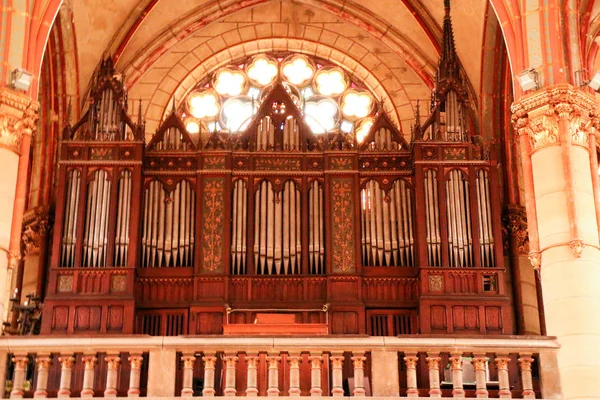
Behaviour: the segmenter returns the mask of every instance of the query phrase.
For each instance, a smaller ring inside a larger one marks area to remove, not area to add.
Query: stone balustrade
[[[456,338],[429,336],[378,337],[184,337],[117,336],[88,338],[82,337],[62,338],[56,337],[0,338],[0,366],[9,365],[8,370],[0,371],[6,382],[0,388],[10,388],[9,398],[130,397],[146,396],[154,398],[236,396],[296,397],[300,396],[409,397],[537,398],[560,399],[556,362],[557,343],[553,338],[524,336]]]

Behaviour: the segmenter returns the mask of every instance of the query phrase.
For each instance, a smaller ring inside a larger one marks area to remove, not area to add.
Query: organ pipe
[[[270,151],[276,148],[276,130],[272,120],[269,116],[265,116],[258,124],[256,138],[256,151]],[[289,116],[283,123],[280,134],[281,136],[282,149],[286,151],[296,151],[300,149],[300,130],[297,122],[295,118]]]
[[[231,273],[235,275],[242,275],[247,273],[246,254],[247,226],[248,207],[247,198],[247,187],[245,182],[241,180],[237,180],[234,184],[232,207],[232,223],[231,264]]]
[[[470,215],[469,192],[469,183],[463,176],[462,172],[458,170],[451,170],[449,176],[445,183],[446,191],[447,227],[448,234],[449,264],[452,267],[464,267],[473,266],[473,245]]]
[[[370,180],[361,192],[361,220],[363,265],[374,266],[414,266],[414,246],[412,200],[412,193],[404,180],[396,180],[391,189],[387,193],[381,189],[376,181]]]
[[[107,88],[103,90],[100,100],[96,101],[91,108],[89,121],[90,131],[92,140],[104,141],[125,140],[125,125],[121,120],[121,104],[111,88]]]
[[[479,237],[481,257],[481,265],[484,267],[495,267],[493,227],[492,220],[490,182],[488,172],[484,170],[478,170],[476,178],[478,215],[479,227]]]
[[[282,191],[276,193],[270,181],[262,181],[259,186],[255,196],[256,217],[255,222],[254,255],[257,274],[269,275],[292,274],[298,274],[301,270],[301,208],[300,193],[294,182],[289,181],[285,183]]]
[[[325,274],[325,250],[324,246],[325,242],[324,233],[323,197],[323,189],[321,184],[317,181],[313,181],[310,186],[309,195],[309,246],[308,250],[309,258],[309,274]]]
[[[440,225],[437,175],[436,171],[430,169],[425,172],[425,182],[424,186],[425,192],[425,206],[427,245],[427,253],[429,266],[441,266],[441,244]]]
[[[380,128],[374,132],[373,139],[368,148],[373,151],[391,151],[400,150],[400,144],[393,140],[392,131],[386,128]]]
[[[115,266],[123,267],[127,265],[127,261],[129,241],[129,225],[131,210],[131,192],[132,188],[131,175],[131,171],[125,169],[121,174],[119,181],[117,204],[117,216],[115,238],[114,265]]]
[[[155,180],[151,182],[145,192],[145,197],[143,214],[144,220],[142,231],[142,267],[184,267],[193,266],[194,250],[195,193],[188,181],[180,181],[172,192],[166,193],[161,183]]]
[[[69,174],[67,180],[66,201],[62,241],[62,249],[61,266],[68,267],[74,267],[75,259],[75,252],[77,232],[78,222],[77,211],[79,207],[79,195],[81,180],[81,172],[78,170],[72,170]]]
[[[94,173],[93,178],[87,186],[87,198],[85,220],[85,227],[83,239],[83,258],[82,265],[86,267],[102,267],[106,266],[106,262],[108,233],[108,219],[110,207],[110,201],[111,183],[107,172],[103,170],[99,170]]]
[[[178,128],[174,127],[169,127],[164,133],[162,139],[156,142],[153,149],[155,151],[186,151],[190,149],[190,144],[183,139],[183,134]]]

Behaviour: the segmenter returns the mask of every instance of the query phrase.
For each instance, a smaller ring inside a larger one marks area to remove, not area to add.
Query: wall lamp
[[[521,87],[524,92],[526,91],[535,90],[539,89],[539,74],[535,69],[531,68],[526,70],[525,70],[520,73],[516,77]]]
[[[600,88],[600,70],[598,70],[594,75],[590,81],[588,82],[588,86],[594,90],[594,91],[598,91]]]
[[[15,89],[24,91],[28,90],[33,80],[33,74],[21,68],[16,68],[12,73],[11,86]]]

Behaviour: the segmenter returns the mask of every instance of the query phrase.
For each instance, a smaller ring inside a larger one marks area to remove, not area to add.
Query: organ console
[[[90,107],[79,123],[65,128],[59,155],[58,202],[41,333],[144,333],[154,335],[221,334],[224,324],[251,324],[265,308],[294,315],[295,324],[326,324],[329,334],[393,335],[418,333],[513,334],[513,313],[505,282],[497,162],[474,138],[474,130],[447,19],[443,54],[429,114],[422,123],[418,110],[409,142],[391,118],[377,105],[369,91],[337,66],[296,54],[264,54],[234,63],[202,81],[179,107],[174,107],[148,142],[139,107],[137,118],[131,118],[126,90],[110,59],[103,61],[90,96]],[[228,309],[244,310],[228,317]]]

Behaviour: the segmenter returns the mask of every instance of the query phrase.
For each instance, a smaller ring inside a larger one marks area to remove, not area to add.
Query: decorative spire
[[[455,75],[458,71],[456,51],[451,16],[451,11],[450,0],[444,0],[445,14],[443,24],[443,35],[442,52],[440,62],[438,75],[439,75],[438,79],[443,79]]]

